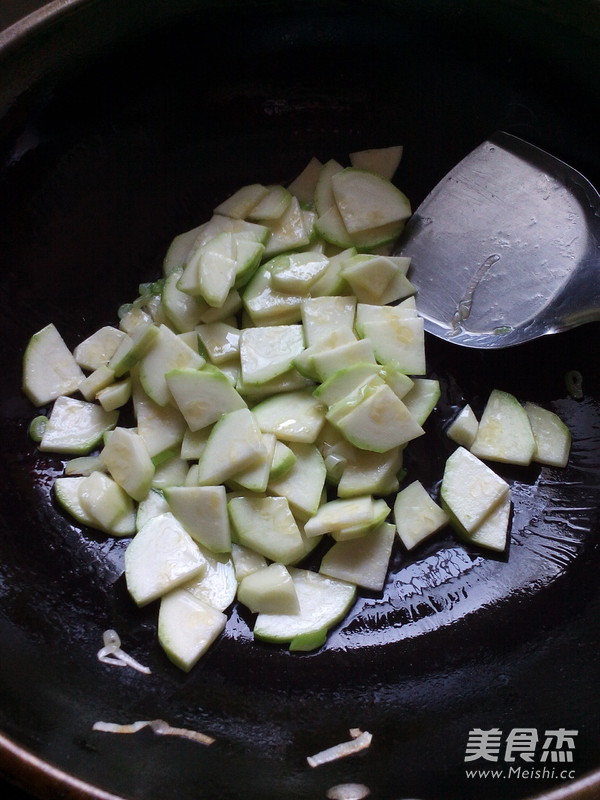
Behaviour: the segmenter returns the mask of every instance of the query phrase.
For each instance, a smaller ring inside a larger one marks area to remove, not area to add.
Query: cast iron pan
[[[424,438],[412,447],[408,473],[435,491],[450,444],[442,429],[455,408],[468,401],[479,413],[491,388],[501,388],[559,411],[573,432],[572,457],[566,469],[497,467],[513,485],[514,513],[508,557],[495,558],[464,546],[445,530],[411,558],[397,551],[382,598],[362,592],[351,614],[320,651],[300,655],[252,641],[248,617],[233,607],[225,634],[188,676],[172,667],[156,643],[156,606],[138,611],[126,593],[122,572],[125,543],[73,525],[54,505],[50,487],[63,462],[35,451],[26,434],[34,410],[20,393],[21,353],[31,333],[53,320],[72,346],[102,323],[114,323],[116,306],[135,297],[138,282],[158,275],[162,256],[172,236],[203,221],[216,203],[242,183],[290,181],[312,155],[342,159],[354,149],[403,143],[406,153],[397,180],[416,206],[447,169],[494,130],[505,129],[548,149],[600,183],[597,113],[600,96],[600,7],[597,3],[445,2],[268,2],[220,3],[99,0],[55,2],[4,36],[0,52],[2,183],[1,197],[2,331],[0,582],[0,760],[5,776],[39,798],[129,798],[139,800],[317,799],[338,783],[364,783],[376,800],[466,800],[470,798],[593,797],[600,795],[599,619],[600,329],[596,324],[505,352],[472,352],[429,340],[429,375],[440,378],[444,392]],[[534,730],[542,738],[547,730],[577,730],[571,760],[545,773],[498,778],[467,777],[465,755],[470,730]],[[142,731],[129,737],[92,731],[95,720],[125,723],[158,718],[215,736],[212,747]],[[347,739],[352,726],[371,731],[374,743],[362,754],[311,770],[305,756]],[[95,657],[105,629],[116,628],[127,650],[152,669],[150,676],[102,665]],[[572,398],[563,377],[571,369],[583,373],[584,397]]]

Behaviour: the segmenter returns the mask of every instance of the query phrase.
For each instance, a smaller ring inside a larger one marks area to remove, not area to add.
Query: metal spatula
[[[511,134],[498,132],[468,155],[433,189],[408,222],[397,252],[411,257],[410,279],[417,289],[416,302],[427,331],[453,343],[476,348],[499,348],[517,345],[549,333],[555,333],[600,318],[600,195],[587,179],[570,166]]]

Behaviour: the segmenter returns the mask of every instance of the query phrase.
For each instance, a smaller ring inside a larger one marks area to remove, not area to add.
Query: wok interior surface
[[[16,744],[66,773],[116,796],[148,800],[234,798],[318,798],[337,783],[364,782],[375,799],[523,798],[562,785],[560,777],[471,780],[465,774],[465,745],[471,729],[570,729],[578,732],[571,770],[577,779],[599,767],[598,691],[600,405],[598,324],[593,324],[513,350],[485,353],[428,339],[429,375],[441,380],[442,397],[423,438],[410,448],[407,473],[435,492],[451,447],[443,426],[466,401],[479,413],[493,387],[557,410],[573,433],[572,457],[567,469],[495,467],[513,486],[514,509],[509,557],[495,557],[465,546],[446,529],[410,557],[397,549],[382,597],[361,592],[355,607],[320,651],[302,655],[252,641],[250,618],[234,606],[223,637],[187,676],[170,664],[156,642],[156,606],[138,610],[127,594],[122,573],[125,542],[74,526],[55,506],[50,489],[64,462],[35,450],[26,433],[35,411],[20,393],[21,356],[30,335],[52,320],[72,347],[102,324],[114,324],[117,306],[136,297],[139,282],[159,276],[162,256],[173,236],[206,220],[216,204],[245,182],[290,182],[312,156],[341,159],[361,148],[403,144],[406,151],[396,181],[416,206],[449,168],[496,129],[508,130],[556,154],[600,184],[597,122],[600,11],[596,3],[573,3],[570,14],[555,3],[396,3],[127,3],[127,9],[109,1],[67,3],[4,46],[3,65],[1,240],[4,274],[0,572],[0,729]],[[212,747],[144,731],[128,737],[94,732],[96,720],[124,723],[157,718],[216,737]],[[305,757],[346,739],[354,726],[374,734],[369,751],[316,769],[309,768]],[[105,629],[116,628],[126,650],[152,669],[151,676],[103,665],[95,658]],[[59,788],[42,774],[31,784],[40,797],[94,796],[68,782]],[[585,397],[570,398],[563,378],[568,370],[582,371]],[[26,780],[17,763],[3,760],[11,778]]]

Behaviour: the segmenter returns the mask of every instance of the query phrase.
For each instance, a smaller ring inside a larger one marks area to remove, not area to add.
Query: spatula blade
[[[564,304],[568,286],[578,270],[589,270],[594,248],[589,229],[590,211],[597,193],[585,178],[569,166],[516,137],[499,132],[474,150],[446,175],[421,204],[407,224],[397,252],[411,257],[411,281],[417,289],[416,304],[429,332],[461,345],[484,348],[510,346],[581,323],[568,315],[578,313]]]

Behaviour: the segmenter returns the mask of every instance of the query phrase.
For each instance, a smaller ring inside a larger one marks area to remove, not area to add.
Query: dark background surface
[[[3,0],[0,3],[0,32],[29,14],[46,5],[42,0]],[[32,795],[17,788],[12,784],[0,778],[0,793],[5,800],[31,800]]]
[[[24,16],[36,10],[45,4],[37,0],[6,0],[0,4],[0,32],[20,19]],[[30,800],[31,795],[16,788],[11,784],[0,778],[0,791],[2,795],[7,800]]]
[[[0,789],[2,796],[7,800],[31,800],[34,796],[17,788],[12,784],[5,782],[7,781],[0,780]]]
[[[0,32],[21,19],[28,14],[34,12],[46,4],[38,0],[4,0],[0,4]],[[17,788],[14,785],[0,778],[0,793],[7,800],[30,800],[34,796]]]
[[[36,0],[6,0],[0,4],[0,32],[26,15],[36,10],[45,4]],[[2,796],[9,800],[28,800],[33,796],[28,793],[21,791],[5,781],[0,779],[0,788]]]
[[[4,0],[0,5],[0,30],[3,30],[28,14],[33,12],[47,4],[41,0]]]

